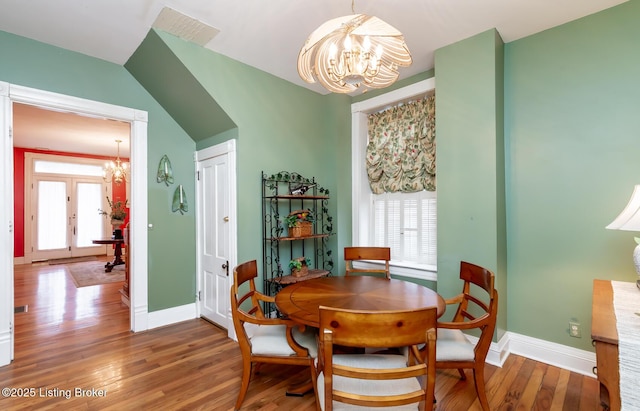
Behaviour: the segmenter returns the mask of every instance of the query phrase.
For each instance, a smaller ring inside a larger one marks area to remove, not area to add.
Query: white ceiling
[[[130,154],[130,123],[108,119],[88,117],[72,113],[67,113],[48,110],[29,105],[15,103],[13,107],[13,116],[14,146],[28,148],[76,153],[106,155],[115,157],[118,153],[118,145],[116,140],[121,140],[119,153],[122,158],[128,158]]]
[[[163,8],[168,7],[220,31],[205,47],[294,83],[324,94],[327,92],[316,84],[310,85],[301,80],[296,69],[297,56],[308,35],[325,21],[337,17],[352,14],[352,2],[348,0],[73,0],[0,0],[0,30],[12,33],[123,65],[145,37]],[[433,68],[434,50],[495,27],[507,43],[622,3],[627,0],[360,0],[355,0],[354,12],[377,16],[402,32],[413,59],[412,67],[399,69],[401,79]],[[23,136],[16,135],[16,145]]]

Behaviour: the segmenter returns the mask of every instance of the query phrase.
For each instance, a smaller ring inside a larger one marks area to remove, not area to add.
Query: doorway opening
[[[148,329],[148,273],[147,206],[147,112],[138,110],[29,88],[0,82],[0,133],[3,138],[0,148],[0,156],[3,160],[4,176],[13,176],[13,128],[12,105],[18,103],[36,106],[50,110],[73,113],[86,116],[129,122],[131,131],[131,159],[130,243],[135,251],[131,256],[130,330],[141,331]],[[11,230],[4,230],[0,235],[0,249],[2,265],[0,272],[0,316],[0,366],[7,364],[13,359],[14,335],[13,331],[14,319],[14,270],[13,263],[14,225],[13,206],[14,198],[13,181],[8,177],[1,182],[2,192],[6,194],[0,204],[0,218],[8,220]]]

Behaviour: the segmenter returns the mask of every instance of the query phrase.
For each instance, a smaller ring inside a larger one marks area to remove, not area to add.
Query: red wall
[[[14,257],[24,257],[24,160],[25,149],[19,148],[14,148]]]
[[[40,153],[54,155],[61,155],[70,157],[91,158],[111,160],[110,157],[51,151],[36,150],[14,147],[14,257],[24,257],[24,185],[25,177],[24,173],[25,153]],[[113,197],[112,201],[126,200],[126,186],[123,184],[118,185],[112,182]],[[123,159],[124,162],[128,162],[128,159]]]

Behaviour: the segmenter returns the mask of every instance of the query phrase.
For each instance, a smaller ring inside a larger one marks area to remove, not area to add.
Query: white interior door
[[[229,261],[229,191],[228,160],[227,155],[223,154],[197,162],[199,196],[198,201],[199,232],[198,239],[199,256],[200,312],[201,316],[225,328],[228,328],[229,284],[229,276],[231,269]]]

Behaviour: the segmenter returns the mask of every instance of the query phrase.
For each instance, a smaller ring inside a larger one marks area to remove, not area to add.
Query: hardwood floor
[[[233,410],[240,384],[241,360],[237,344],[226,337],[226,332],[201,319],[193,320],[136,334],[129,332],[128,308],[120,302],[119,283],[76,289],[62,265],[37,264],[15,267],[15,306],[28,305],[28,312],[16,314],[15,359],[13,363],[0,369],[0,386],[22,391],[22,397],[0,397],[0,410],[45,410],[49,409],[84,410]],[[511,354],[503,368],[487,366],[485,374],[488,396],[492,410],[598,410],[598,383],[594,379]],[[315,410],[315,399],[311,393],[301,397],[289,397],[284,394],[287,385],[307,377],[307,371],[300,368],[264,365],[251,382],[243,410]],[[461,381],[456,371],[439,371],[437,377],[436,392],[437,410],[480,410],[471,376],[465,381]]]

